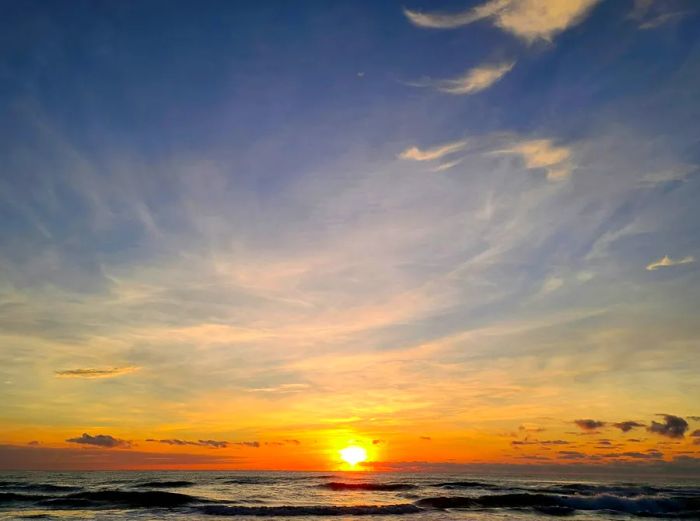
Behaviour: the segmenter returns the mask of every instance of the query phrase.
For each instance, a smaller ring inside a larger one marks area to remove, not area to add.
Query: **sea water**
[[[571,520],[700,518],[700,482],[666,480],[643,481],[579,480],[559,480],[519,477],[490,477],[471,474],[425,474],[344,472],[278,472],[130,471],[123,472],[0,472],[0,519],[95,520],[209,520],[229,518],[248,519],[272,518],[276,519],[369,518],[412,520],[538,520],[566,515]]]

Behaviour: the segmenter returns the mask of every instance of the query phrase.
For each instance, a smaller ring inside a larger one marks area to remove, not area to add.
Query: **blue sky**
[[[491,0],[484,2],[124,2],[4,2],[0,25],[0,160],[0,382],[6,406],[0,417],[9,444],[38,439],[59,449],[82,432],[111,434],[127,440],[191,436],[265,440],[292,436],[363,437],[394,440],[382,457],[402,462],[408,458],[407,428],[446,440],[426,460],[489,461],[516,461],[508,436],[521,425],[540,424],[561,436],[578,417],[650,423],[656,414],[697,417],[699,257],[700,11],[693,1]],[[695,453],[690,428],[665,460]],[[669,441],[649,430],[647,450]],[[482,449],[480,455],[458,448],[465,438]]]

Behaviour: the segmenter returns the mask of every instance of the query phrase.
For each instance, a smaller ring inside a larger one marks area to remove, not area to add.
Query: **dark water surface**
[[[259,472],[4,472],[0,473],[0,519],[95,520],[153,520],[157,519],[190,520],[211,520],[219,518],[259,519],[265,517],[279,519],[381,517],[381,519],[424,520],[539,520],[565,516],[571,520],[638,519],[700,519],[700,482],[655,481],[651,482],[548,480],[537,478],[501,478],[445,474]]]

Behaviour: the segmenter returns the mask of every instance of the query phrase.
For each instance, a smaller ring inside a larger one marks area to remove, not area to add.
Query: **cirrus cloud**
[[[429,79],[410,83],[411,86],[422,87],[431,87],[441,92],[456,95],[468,95],[475,94],[488,88],[497,82],[514,67],[515,62],[505,62],[501,63],[488,64],[475,67],[468,70],[462,75],[456,78],[435,80]]]
[[[408,148],[399,154],[399,159],[418,161],[429,161],[439,159],[443,157],[463,150],[467,144],[466,140],[453,142],[427,149],[421,149],[417,146],[413,146]]]

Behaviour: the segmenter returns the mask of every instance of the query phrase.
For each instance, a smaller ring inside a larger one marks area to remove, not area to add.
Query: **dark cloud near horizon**
[[[198,440],[198,444],[201,446],[208,446],[214,448],[224,448],[228,447],[229,443],[229,442],[225,441],[211,440]]]
[[[635,428],[641,427],[645,427],[647,425],[634,421],[624,421],[611,424],[615,427],[619,429],[623,432],[628,432]]]
[[[420,436],[419,439],[426,441],[432,441],[432,438],[429,436]]]
[[[540,441],[536,440],[524,440],[520,441],[516,440],[511,442],[511,445],[515,446],[536,445],[546,446],[551,445],[569,445],[570,443],[569,441],[556,439],[558,440],[544,440]]]
[[[245,446],[245,447],[258,448],[260,447],[260,442],[258,441],[244,441],[240,442],[236,442],[232,443],[232,445]]]
[[[700,429],[698,429],[689,435],[694,438],[696,438],[693,440],[693,444],[698,445],[700,445]]]
[[[609,453],[601,456],[607,458],[631,458],[637,460],[659,460],[663,458],[663,453],[655,449],[651,449],[646,452],[630,451],[618,453]]]
[[[149,452],[134,450],[105,450],[91,446],[54,448],[41,446],[0,445],[0,469],[9,470],[113,470],[137,467],[149,467],[153,468],[194,465],[209,465],[211,469],[233,463],[242,459],[225,455]]]
[[[689,419],[693,421],[700,421],[700,416],[688,416],[688,420]]]
[[[228,447],[230,443],[226,441],[210,440],[203,440],[193,441],[177,439],[154,439],[150,438],[145,440],[147,442],[152,442],[166,444],[176,446],[202,446],[214,448],[224,448]]]
[[[652,421],[651,425],[646,429],[650,432],[653,432],[660,435],[672,438],[683,438],[686,431],[688,430],[689,426],[686,420],[680,417],[668,414],[660,414],[664,419],[663,423]]]
[[[591,419],[578,419],[573,421],[578,427],[586,431],[591,431],[596,430],[606,425],[605,422],[600,421]]]
[[[100,447],[105,448],[131,448],[131,442],[129,441],[116,438],[110,435],[97,435],[93,436],[87,433],[83,433],[80,437],[70,438],[65,440],[66,442]]]
[[[558,454],[562,459],[584,459],[587,457],[586,454],[582,453],[578,451],[559,451]]]

